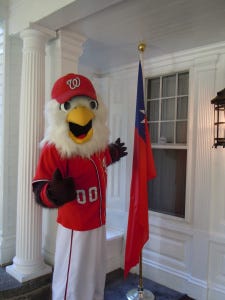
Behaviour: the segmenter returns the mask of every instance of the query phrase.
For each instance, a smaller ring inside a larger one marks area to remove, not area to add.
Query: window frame
[[[173,131],[174,131],[174,139],[176,138],[176,134],[175,129],[176,131],[177,113],[177,101],[179,97],[183,97],[188,96],[188,104],[187,115],[187,119],[183,119],[187,121],[187,142],[185,143],[174,143],[176,142],[162,144],[158,143],[152,143],[152,147],[154,148],[173,149],[187,149],[188,147],[188,128],[189,100],[189,92],[188,95],[176,95],[167,97],[163,97],[162,94],[162,79],[163,77],[167,77],[172,75],[176,75],[176,91],[178,87],[178,75],[184,73],[188,73],[190,79],[190,74],[189,70],[184,69],[186,70],[171,72],[166,74],[155,76],[150,77],[152,76],[145,77],[145,104],[147,109],[147,106],[148,102],[153,101],[156,99],[159,99],[159,114],[161,117],[161,104],[163,99],[175,98],[175,118],[170,120],[164,120],[160,119],[157,121],[149,121],[148,117],[147,120],[148,124],[153,123],[159,123],[158,130],[158,140],[160,136],[160,134],[161,124],[164,123],[173,121],[175,123]],[[156,78],[160,78],[160,84],[159,89],[160,91],[159,98],[155,98],[149,99],[147,97],[148,90],[147,92],[148,87],[147,83],[149,79],[153,79]],[[189,80],[189,84],[190,86],[190,82]],[[190,88],[188,85],[188,89]]]
[[[185,199],[185,214],[184,218],[170,214],[166,214],[162,212],[152,211],[154,210],[149,209],[149,213],[157,219],[162,220],[162,219],[181,222],[187,223],[191,223],[190,207],[191,209],[191,186],[192,178],[191,180],[192,169],[192,165],[189,163],[192,159],[192,155],[193,155],[191,150],[192,136],[190,133],[190,125],[193,121],[193,116],[191,116],[190,111],[193,111],[192,94],[191,88],[193,83],[191,81],[193,76],[191,68],[181,68],[183,69],[173,70],[169,72],[163,72],[163,70],[159,73],[154,74],[150,75],[145,75],[144,81],[145,83],[144,97],[145,101],[146,113],[147,116],[147,104],[148,80],[151,79],[158,78],[180,73],[188,73],[189,77],[188,88],[188,97],[187,120],[187,144],[164,143],[166,144],[155,143],[151,143],[152,149],[177,149],[186,150],[187,155],[186,164],[186,176]],[[162,86],[160,86],[160,96],[161,97],[162,90]],[[162,80],[160,80],[160,85],[161,85]],[[147,120],[147,121],[149,125],[149,120]]]

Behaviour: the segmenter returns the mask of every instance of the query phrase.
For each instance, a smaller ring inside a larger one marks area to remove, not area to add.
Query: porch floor
[[[51,285],[52,273],[27,282],[23,283],[19,282],[7,273],[6,272],[4,267],[0,267],[0,299],[23,300],[51,300]],[[122,300],[126,299],[126,293],[132,289],[136,289],[138,284],[138,276],[134,274],[129,274],[125,281],[123,277],[123,272],[122,268],[117,270],[109,273],[106,278],[106,282],[105,295],[104,300]],[[188,296],[158,284],[150,280],[144,278],[143,280],[145,288],[151,291],[155,296],[155,300],[192,300]]]

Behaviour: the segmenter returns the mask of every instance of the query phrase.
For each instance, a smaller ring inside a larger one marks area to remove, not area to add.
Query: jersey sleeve
[[[45,207],[51,208],[55,208],[56,207],[47,196],[47,189],[48,183],[52,178],[54,173],[57,168],[61,171],[61,173],[65,175],[66,173],[66,165],[65,160],[62,159],[54,146],[46,144],[43,148],[41,152],[40,156],[34,177],[32,182],[33,190],[35,195],[35,199],[37,203]]]
[[[107,167],[113,163],[112,160],[109,149],[109,147],[107,147],[104,152],[104,155],[106,167]]]

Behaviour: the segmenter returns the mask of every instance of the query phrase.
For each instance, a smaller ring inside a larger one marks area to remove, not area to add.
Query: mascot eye
[[[70,102],[66,102],[60,105],[60,109],[64,111],[68,111],[71,107],[71,103]]]
[[[89,104],[91,109],[93,109],[93,110],[98,108],[98,102],[95,100],[91,100]]]

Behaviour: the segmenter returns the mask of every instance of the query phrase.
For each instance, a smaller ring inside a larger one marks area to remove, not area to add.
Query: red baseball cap
[[[64,103],[69,100],[73,97],[78,96],[86,96],[92,99],[97,100],[96,92],[90,80],[82,75],[70,73],[58,79],[54,84],[52,89],[51,96],[52,98],[57,100],[60,104]]]

